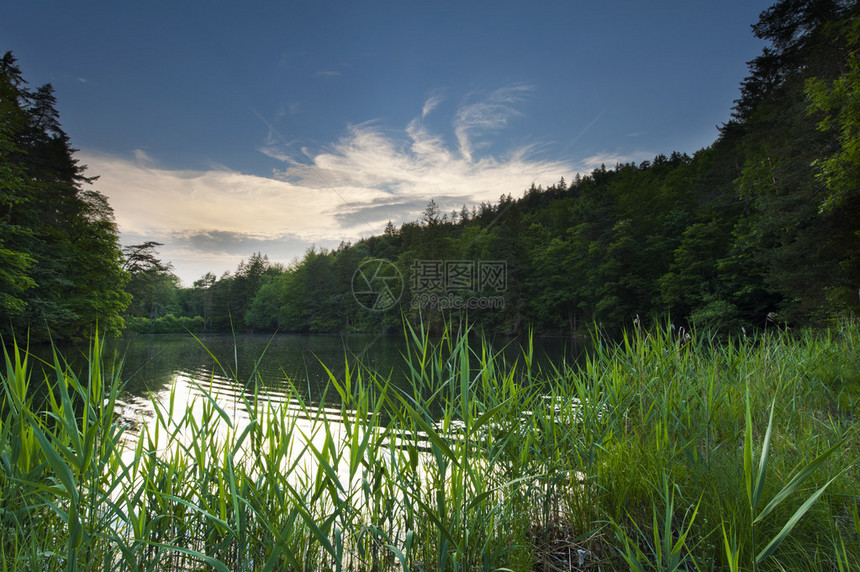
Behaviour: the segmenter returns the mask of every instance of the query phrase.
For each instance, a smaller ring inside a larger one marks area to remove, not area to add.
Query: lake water
[[[252,403],[256,391],[260,399],[257,419],[265,426],[267,417],[273,414],[298,428],[292,435],[289,456],[283,460],[284,470],[294,470],[295,475],[316,475],[316,456],[301,454],[308,445],[322,451],[328,434],[338,447],[345,446],[346,429],[337,392],[329,388],[328,366],[337,380],[342,380],[346,359],[352,371],[358,361],[396,384],[406,382],[404,354],[409,349],[403,335],[284,335],[209,335],[196,339],[189,335],[141,335],[130,338],[108,340],[105,345],[105,359],[123,361],[122,377],[126,384],[116,408],[117,420],[125,428],[123,457],[127,463],[132,461],[136,445],[144,427],[155,451],[166,458],[180,451],[186,457],[199,436],[187,421],[205,419],[204,410],[214,402],[226,421],[216,427],[217,441],[241,434],[251,421],[252,415],[246,408],[242,395]],[[533,341],[534,354],[533,374],[539,368],[545,371],[578,360],[585,348],[571,339],[539,338]],[[496,338],[490,342],[491,349],[501,353],[495,365],[508,369],[522,364],[521,340]],[[86,346],[67,346],[59,349],[72,368],[81,373],[86,369]],[[345,464],[350,455],[340,455],[335,471],[346,483],[350,474]],[[50,347],[37,347],[30,352],[50,361]],[[471,348],[480,352],[481,340],[474,337]],[[320,414],[324,420],[324,431],[319,424]],[[275,407],[266,409],[267,402]]]
[[[286,395],[291,382],[307,403],[314,407],[339,407],[338,397],[333,388],[326,392],[329,376],[323,364],[340,380],[347,360],[353,367],[358,361],[391,379],[395,384],[405,379],[403,354],[408,350],[404,335],[351,334],[347,335],[205,335],[197,339],[187,334],[159,334],[107,340],[104,355],[123,361],[122,376],[126,383],[123,401],[145,403],[151,394],[162,400],[173,384],[198,395],[204,390],[217,398],[217,402],[228,411],[235,410],[241,394],[251,397],[257,387],[271,400]],[[582,341],[560,338],[534,338],[534,358],[543,369],[579,359],[583,351]],[[491,339],[491,345],[509,365],[522,362],[521,340],[506,338]],[[67,346],[60,350],[73,367],[82,367],[87,347]],[[36,348],[33,353],[49,359],[50,348]],[[480,339],[474,338],[473,348],[480,349]]]

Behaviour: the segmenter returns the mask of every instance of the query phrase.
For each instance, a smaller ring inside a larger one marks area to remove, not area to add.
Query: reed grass
[[[330,374],[329,392],[340,399],[340,408],[323,408],[307,402],[295,388],[286,399],[264,395],[259,385],[243,383],[238,412],[227,411],[205,385],[174,387],[167,395],[152,396],[153,416],[128,435],[117,402],[123,388],[121,369],[104,356],[97,335],[89,348],[88,370],[74,372],[55,351],[51,376],[35,379],[26,349],[13,342],[5,353],[0,403],[0,560],[4,570],[613,570],[860,570],[860,440],[857,413],[860,408],[860,327],[848,321],[824,332],[776,333],[719,343],[694,333],[690,339],[670,327],[634,328],[618,343],[598,338],[584,362],[539,370],[528,340],[515,364],[464,327],[451,327],[433,339],[420,326],[406,329],[409,343],[401,371],[377,372],[348,357],[343,375]]]

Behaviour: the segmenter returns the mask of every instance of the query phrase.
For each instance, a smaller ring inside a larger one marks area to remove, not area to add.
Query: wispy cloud
[[[342,75],[340,71],[334,70],[321,70],[314,73],[313,77],[317,78],[321,78],[330,79],[338,78]]]
[[[425,118],[444,100],[444,96],[441,91],[437,90],[432,93],[426,100],[422,108],[421,119]]]
[[[465,104],[459,108],[454,121],[454,126],[460,152],[466,160],[471,160],[477,138],[506,126],[511,118],[520,115],[516,105],[523,101],[525,95],[533,91],[533,87],[522,85],[514,85],[495,90],[487,97],[474,102]]]
[[[504,157],[486,156],[476,160],[471,153],[463,154],[449,148],[441,136],[430,131],[416,118],[404,130],[405,138],[392,137],[372,123],[352,125],[341,139],[303,164],[297,160],[275,175],[278,179],[311,188],[337,190],[344,202],[334,213],[342,224],[352,223],[359,232],[369,229],[379,233],[389,219],[399,222],[416,219],[431,197],[445,210],[487,201],[496,201],[503,192],[518,195],[533,182],[546,185],[557,181],[560,176],[570,177],[576,171],[567,163],[533,157],[531,147],[521,147],[510,150]],[[399,217],[392,211],[391,206],[396,204],[400,208]]]
[[[283,246],[292,244],[301,247],[306,246],[306,241],[299,237],[289,233],[273,236],[259,235],[252,232],[240,232],[212,229],[208,230],[179,231],[170,235],[175,246],[193,251],[219,255],[223,254],[244,255],[254,252],[270,252],[274,249],[281,250]]]
[[[234,268],[240,258],[258,250],[281,262],[301,255],[310,245],[327,246],[381,232],[389,220],[397,224],[417,220],[428,201],[433,198],[445,212],[486,201],[495,203],[501,194],[519,195],[533,183],[548,185],[579,170],[572,163],[540,158],[533,147],[521,145],[500,156],[478,155],[486,140],[518,113],[516,106],[531,89],[521,85],[494,91],[481,101],[473,97],[451,117],[451,126],[457,137],[457,147],[446,144],[444,137],[425,126],[422,120],[443,100],[438,93],[427,98],[418,115],[399,132],[381,128],[375,121],[350,125],[339,139],[321,150],[297,149],[297,141],[284,141],[276,127],[267,121],[268,133],[260,151],[283,162],[283,168],[266,177],[241,173],[219,165],[202,171],[161,169],[149,154],[139,150],[132,158],[82,152],[81,158],[99,178],[97,188],[106,194],[113,205],[125,244],[139,239],[165,242],[161,255],[173,261],[178,274],[187,284],[207,270],[218,273]],[[594,156],[582,162],[587,166],[604,157]]]
[[[330,194],[266,177],[244,174],[221,167],[203,171],[163,169],[155,166],[151,160],[129,159],[106,155],[82,153],[81,158],[99,178],[96,188],[108,195],[122,230],[137,233],[153,232],[161,234],[179,231],[218,229],[222,231],[246,232],[250,229],[261,235],[277,235],[287,231],[311,239],[324,236],[328,219],[324,214],[336,205]]]
[[[152,157],[145,151],[141,149],[135,149],[133,153],[135,162],[138,166],[145,167],[154,166],[155,163]]]

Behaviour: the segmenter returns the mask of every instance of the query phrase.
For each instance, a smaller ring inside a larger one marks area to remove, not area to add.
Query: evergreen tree
[[[840,176],[828,178],[827,169],[839,163],[850,165],[853,159],[840,151],[840,141],[826,117],[823,125],[809,114],[811,93],[813,111],[838,112],[841,88],[850,84],[851,54],[857,52],[856,36],[834,33],[856,26],[857,2],[825,0],[782,0],[764,12],[753,29],[757,36],[769,42],[762,55],[751,62],[751,75],[744,82],[735,113],[736,124],[723,131],[739,130],[738,154],[742,167],[737,183],[740,198],[749,203],[747,212],[735,230],[736,253],[743,253],[753,265],[762,268],[766,286],[781,297],[777,307],[762,308],[762,314],[778,309],[784,321],[813,321],[823,319],[835,309],[856,307],[856,298],[846,294],[856,288],[858,240],[856,235],[857,203],[850,200],[838,209],[826,208],[843,200]],[[837,169],[831,173],[850,173],[851,169]],[[763,324],[764,314],[754,319]]]
[[[124,257],[123,269],[131,275],[125,290],[132,296],[132,302],[126,311],[129,316],[148,319],[152,322],[169,313],[179,313],[178,299],[179,279],[171,271],[171,264],[160,261],[157,248],[163,244],[153,241],[147,241],[143,243],[127,246],[122,249]]]
[[[0,307],[5,315],[0,330],[30,331],[32,337],[41,338],[51,332],[54,337],[85,335],[97,324],[104,329],[118,331],[123,325],[121,314],[130,299],[122,289],[129,276],[121,267],[122,260],[113,213],[105,197],[96,191],[85,187],[96,179],[85,175],[85,166],[79,165],[68,137],[60,125],[53,89],[49,84],[33,90],[28,89],[13,54],[7,52],[0,61],[0,188],[3,192],[0,201]]]

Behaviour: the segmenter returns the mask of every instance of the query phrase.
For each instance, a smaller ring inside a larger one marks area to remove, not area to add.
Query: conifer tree
[[[97,324],[104,329],[118,331],[123,325],[121,313],[130,299],[123,289],[128,276],[122,268],[122,259],[112,210],[105,197],[89,187],[97,178],[85,176],[86,167],[78,164],[69,138],[60,125],[53,88],[48,84],[34,90],[28,89],[13,54],[7,52],[0,61],[0,198],[0,309],[3,313],[0,331],[30,332],[31,338],[43,338],[50,331],[54,337],[85,335]]]

